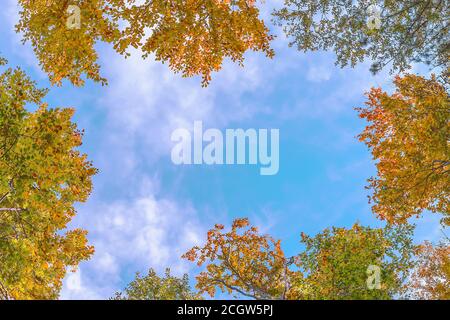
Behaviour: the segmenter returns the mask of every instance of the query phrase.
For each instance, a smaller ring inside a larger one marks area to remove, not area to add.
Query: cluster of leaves
[[[135,279],[125,288],[124,292],[117,292],[112,299],[115,300],[191,300],[200,299],[200,296],[191,291],[188,275],[186,274],[181,278],[176,277],[171,275],[170,269],[166,269],[164,277],[159,277],[153,269],[150,269],[146,276],[142,276],[137,272]]]
[[[246,50],[262,51],[270,58],[274,53],[270,46],[271,36],[268,29],[259,17],[259,11],[255,5],[255,0],[170,0],[146,1],[137,5],[135,0],[96,0],[92,1],[74,0],[69,4],[78,6],[81,11],[81,29],[68,29],[66,23],[71,13],[67,11],[69,1],[46,0],[18,0],[22,6],[17,31],[23,33],[23,40],[31,42],[42,69],[49,74],[50,80],[55,84],[61,84],[62,79],[68,79],[75,85],[83,85],[82,75],[97,82],[106,83],[106,79],[100,76],[97,53],[94,45],[99,41],[113,44],[118,53],[128,56],[130,47],[142,49],[144,58],[154,53],[156,59],[168,63],[171,69],[186,76],[202,75],[203,85],[207,85],[211,78],[211,72],[220,70],[224,59],[228,58],[242,64]],[[126,28],[118,28],[121,22]]]
[[[415,263],[416,267],[415,267],[410,280],[406,287],[410,296],[415,299],[424,299],[428,300],[432,299],[443,300],[450,300],[450,245],[448,239],[435,246],[433,246],[430,242],[426,242],[416,248],[416,255],[419,257]]]
[[[207,233],[207,242],[204,247],[195,247],[182,256],[191,261],[196,261],[199,266],[208,261],[206,269],[197,276],[196,288],[202,293],[206,292],[211,296],[216,295],[216,287],[229,293],[236,292],[245,296],[257,299],[284,298],[287,292],[286,281],[291,272],[287,267],[288,263],[280,246],[280,241],[276,241],[269,236],[259,234],[257,228],[249,225],[248,219],[238,219],[233,222],[230,232],[224,232],[224,225],[217,225]]]
[[[448,59],[450,51],[449,40],[449,2],[445,0],[409,0],[403,1],[387,0],[381,1],[381,25],[379,29],[371,29],[366,26],[369,15],[368,8],[376,2],[369,0],[360,0],[356,1],[346,0],[285,0],[285,7],[273,13],[278,24],[283,26],[287,36],[291,38],[291,44],[303,51],[327,50],[331,49],[337,54],[337,64],[341,66],[353,65],[368,58],[374,61],[371,69],[375,73],[388,64],[392,62],[392,70],[403,71],[410,67],[411,62],[420,62],[429,64],[433,67],[440,67],[448,75],[449,66]]]
[[[19,69],[9,68],[0,75],[0,299],[50,299],[57,298],[61,287],[61,282],[68,267],[76,267],[80,261],[88,259],[93,252],[93,248],[87,244],[86,231],[77,229],[69,231],[65,228],[75,214],[74,203],[86,200],[91,191],[91,178],[96,172],[84,154],[80,154],[76,149],[81,143],[82,134],[71,121],[73,109],[50,109],[42,101],[47,91],[37,89],[34,83]],[[30,107],[38,110],[29,111]]]
[[[301,242],[305,245],[305,250],[296,257],[296,264],[304,276],[298,279],[294,279],[290,298],[299,299],[359,299],[390,299],[401,292],[402,287],[409,270],[412,266],[411,258],[413,253],[411,238],[413,231],[413,227],[406,225],[394,228],[390,224],[383,228],[372,228],[354,224],[351,229],[333,227],[325,230],[313,237],[302,234]],[[367,286],[367,270],[370,265],[380,268],[381,288],[374,289]]]
[[[130,23],[125,30],[119,43],[119,52],[123,53],[129,44],[137,47],[141,45],[145,57],[154,52],[156,60],[168,61],[170,67],[176,72],[183,72],[183,76],[191,76],[201,74],[203,78],[203,84],[207,85],[211,78],[211,72],[220,70],[224,58],[228,57],[232,60],[242,65],[244,59],[243,55],[247,50],[262,51],[269,57],[273,57],[273,51],[270,47],[270,41],[273,39],[263,21],[259,19],[259,11],[255,5],[255,0],[193,0],[187,1],[175,0],[171,1],[161,0],[148,0],[140,6],[133,5],[130,9],[124,11],[123,17]],[[146,39],[145,28],[153,31]]]
[[[377,162],[377,169],[378,175],[369,180],[373,193],[371,199],[374,203],[373,210],[378,216],[391,222],[404,223],[409,216],[418,215],[424,210],[444,213],[443,224],[450,225],[450,112],[449,97],[444,87],[433,78],[429,80],[415,75],[407,75],[395,79],[396,92],[390,95],[378,88],[373,88],[368,95],[367,108],[357,108],[361,118],[365,118],[370,123],[359,136],[360,140],[365,142],[372,152],[374,158]]]
[[[89,79],[106,85],[106,79],[100,76],[100,67],[97,62],[98,56],[94,45],[99,41],[110,43],[116,40],[120,34],[116,9],[108,5],[107,0],[100,0],[84,1],[80,0],[74,1],[44,0],[19,0],[21,7],[20,18],[15,31],[23,33],[23,42],[29,41],[32,45],[37,58],[43,71],[47,73],[52,83],[60,85],[63,79],[67,79],[75,85],[80,86],[85,82],[80,76],[84,75]],[[67,10],[69,4],[78,6],[82,12],[81,29],[69,29],[66,24],[71,13]]]
[[[206,269],[197,276],[197,288],[202,293],[206,292],[214,297],[217,288],[230,293],[235,293],[258,299],[388,299],[401,292],[403,282],[411,266],[411,257],[413,250],[411,239],[413,228],[407,225],[399,227],[387,226],[383,229],[365,227],[355,224],[351,229],[339,228],[327,229],[313,238],[302,234],[302,242],[305,246],[305,250],[294,257],[286,258],[280,246],[280,242],[267,235],[260,235],[256,227],[250,226],[247,219],[238,219],[233,222],[231,231],[225,233],[221,224],[208,232],[207,242],[204,247],[194,247],[182,257],[196,262],[200,266],[207,262]],[[382,288],[378,290],[370,290],[366,285],[368,265],[376,265],[381,268]]]

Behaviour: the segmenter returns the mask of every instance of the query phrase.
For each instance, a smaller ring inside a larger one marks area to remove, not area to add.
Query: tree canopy
[[[404,223],[408,217],[421,214],[424,210],[443,213],[442,223],[450,226],[450,112],[449,97],[444,87],[433,78],[429,79],[413,75],[406,75],[394,79],[395,90],[394,94],[389,94],[378,88],[373,88],[368,94],[368,100],[365,108],[358,108],[359,116],[367,120],[369,124],[359,136],[360,140],[366,143],[371,151],[377,167],[377,175],[369,180],[372,191],[373,211],[382,219],[398,223]]]
[[[374,74],[390,64],[392,72],[403,72],[416,63],[425,63],[441,74],[427,78],[410,74],[395,77],[393,94],[374,87],[368,92],[366,106],[355,109],[368,124],[358,138],[367,145],[376,164],[377,175],[369,179],[370,200],[373,212],[387,224],[381,228],[366,227],[356,223],[350,228],[330,227],[311,237],[302,232],[298,254],[286,257],[281,241],[262,233],[245,218],[234,220],[229,230],[219,223],[209,231],[204,245],[194,247],[182,256],[203,268],[196,278],[197,293],[190,289],[188,276],[174,277],[168,268],[162,277],[151,268],[146,276],[139,275],[112,300],[157,300],[200,299],[203,293],[215,297],[218,291],[254,299],[388,299],[405,296],[422,299],[449,299],[450,255],[448,241],[433,246],[429,241],[415,247],[412,243],[413,229],[408,219],[428,212],[442,214],[441,225],[450,226],[450,111],[448,90],[449,62],[449,2],[445,0],[382,0],[379,6],[372,0],[286,0],[283,8],[274,12],[275,21],[282,26],[294,46],[303,51],[333,50],[341,67],[371,59]],[[87,200],[92,190],[92,177],[98,171],[80,150],[83,134],[72,121],[74,110],[69,108],[50,108],[44,101],[47,90],[41,89],[19,68],[6,68],[7,61],[0,57],[0,221],[0,299],[58,299],[64,276],[93,254],[94,250],[88,243],[86,230],[67,228],[76,213],[74,205]],[[52,84],[61,85],[64,80],[81,87],[87,79],[103,84],[108,82],[101,72],[98,45],[105,42],[126,59],[135,48],[142,56],[166,63],[172,71],[185,77],[200,76],[205,87],[227,58],[243,66],[246,51],[260,51],[270,58],[275,54],[270,45],[273,37],[262,19],[255,0],[94,0],[90,1],[18,0],[21,9],[16,29],[32,47],[43,71],[47,73]]]
[[[415,264],[411,277],[406,286],[406,289],[409,296],[414,299],[419,299],[450,300],[450,247],[449,240],[447,239],[434,246],[431,242],[427,241],[416,248],[416,254],[417,258]]]
[[[145,1],[139,4],[134,0],[118,0],[70,1],[71,8],[79,8],[79,12],[71,12],[68,1],[44,0],[18,0],[22,7],[16,30],[22,33],[24,42],[30,42],[42,68],[49,76],[52,83],[60,85],[65,78],[75,85],[83,85],[85,78],[104,84],[108,81],[101,75],[96,44],[100,42],[110,43],[120,55],[129,56],[129,48],[140,49],[144,58],[154,54],[155,59],[167,63],[172,70],[186,76],[202,75],[203,85],[207,85],[211,79],[211,73],[220,69],[226,57],[242,65],[246,50],[262,51],[270,58],[274,53],[270,46],[270,42],[273,38],[263,21],[259,17],[259,11],[255,4],[256,0],[169,0]],[[75,14],[79,14],[79,27],[68,27],[67,22]]]
[[[386,0],[381,1],[365,0],[352,1],[348,0],[286,0],[283,8],[274,12],[275,20],[278,24],[283,26],[287,35],[291,40],[290,44],[295,46],[302,51],[333,50],[337,57],[337,64],[343,67],[349,65],[353,66],[367,58],[373,61],[371,69],[375,73],[392,62],[392,71],[404,71],[410,67],[411,63],[419,62],[428,64],[432,67],[439,67],[444,73],[444,81],[448,80],[450,46],[449,45],[449,18],[450,8],[448,0],[408,0],[404,1]]]
[[[194,292],[190,288],[188,275],[184,274],[181,278],[172,276],[169,268],[167,268],[163,277],[159,277],[157,273],[151,268],[146,276],[142,276],[137,272],[135,279],[127,286],[123,292],[117,292],[112,299],[115,300],[193,300],[201,298]]]
[[[413,227],[406,225],[398,227],[388,225],[384,228],[371,228],[355,224],[351,229],[341,228],[326,229],[312,238],[302,233],[302,239],[305,249],[293,257],[286,257],[281,247],[280,241],[259,233],[257,228],[250,225],[248,219],[235,219],[229,232],[225,232],[223,225],[217,225],[208,232],[206,244],[202,247],[194,247],[183,256],[201,266],[206,264],[205,269],[197,277],[196,287],[200,293],[207,293],[214,298],[217,289],[226,292],[256,299],[389,299],[402,292],[404,281],[411,266],[411,259],[413,248],[411,240]],[[367,284],[370,268],[379,269],[380,287],[375,290]]]
[[[391,299],[402,293],[402,288],[412,266],[413,245],[412,241],[413,227],[409,225],[404,225],[397,227],[388,224],[383,228],[364,227],[357,223],[350,228],[342,228],[334,227],[326,229],[313,237],[308,236],[302,233],[301,242],[305,245],[305,249],[296,258],[296,265],[302,272],[302,277],[292,280],[292,297],[298,299],[340,300],[357,299]]]
[[[47,90],[38,89],[22,70],[9,68],[0,75],[0,299],[53,299],[58,297],[63,278],[68,268],[75,268],[80,261],[88,259],[93,252],[93,248],[87,244],[86,231],[79,229],[67,230],[67,225],[75,214],[74,204],[86,200],[92,189],[91,177],[97,172],[85,155],[76,150],[82,144],[82,133],[71,120],[74,109],[51,109],[42,101]]]
[[[260,235],[256,227],[250,226],[248,219],[237,219],[233,222],[230,232],[224,232],[224,226],[219,224],[209,231],[207,237],[207,243],[202,247],[195,247],[182,256],[191,261],[196,261],[199,266],[207,263],[205,271],[201,272],[197,278],[196,287],[201,294],[206,292],[211,296],[216,295],[216,287],[224,292],[241,294],[256,299],[281,298],[285,296],[287,289],[285,280],[290,272],[286,267],[287,261],[280,246],[280,242],[266,235]]]

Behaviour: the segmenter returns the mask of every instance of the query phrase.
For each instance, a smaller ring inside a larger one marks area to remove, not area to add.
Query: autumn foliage
[[[23,34],[23,42],[30,42],[43,71],[49,75],[50,81],[54,84],[61,85],[63,79],[67,79],[75,85],[79,86],[84,84],[83,76],[94,81],[106,84],[107,80],[100,75],[100,67],[97,61],[98,55],[95,46],[99,41],[111,43],[119,37],[118,19],[114,13],[116,9],[108,6],[106,1],[102,0],[82,1],[70,1],[46,0],[18,0],[21,6],[20,19],[16,26],[16,31]],[[69,29],[66,24],[70,14],[68,10],[68,4],[80,6],[82,14],[82,23],[80,29]]]
[[[434,246],[428,241],[417,247],[416,250],[417,260],[411,278],[406,287],[410,296],[415,299],[450,300],[450,249],[449,240],[441,242],[440,244]]]
[[[305,249],[296,257],[296,264],[303,276],[292,281],[291,298],[300,299],[331,300],[366,299],[390,299],[402,293],[402,287],[412,265],[411,260],[413,252],[412,239],[413,228],[407,225],[396,227],[387,224],[384,228],[374,228],[362,226],[357,223],[350,228],[341,228],[337,227],[327,228],[313,237],[302,233],[301,242],[305,245]],[[371,265],[380,270],[380,286],[376,288],[369,287],[367,283],[368,277],[368,270]]]
[[[443,224],[450,225],[450,112],[449,97],[444,87],[433,78],[429,79],[413,75],[406,75],[402,77],[396,77],[394,81],[396,90],[393,94],[389,94],[378,88],[374,88],[369,92],[366,107],[357,109],[361,117],[367,120],[369,124],[359,136],[360,140],[366,143],[371,151],[377,167],[377,176],[370,179],[370,188],[374,191],[371,199],[373,203],[373,210],[381,219],[385,219],[391,222],[404,223],[409,217],[421,214],[424,210],[443,213]]]
[[[273,38],[265,24],[259,17],[259,12],[254,0],[191,0],[187,1],[173,0],[146,1],[139,4],[134,0],[100,0],[88,1],[76,0],[69,3],[79,7],[81,12],[81,27],[77,29],[67,29],[66,22],[70,15],[67,1],[47,0],[19,0],[22,9],[16,31],[23,33],[23,41],[31,43],[42,68],[47,73],[54,84],[60,84],[64,78],[76,85],[84,84],[83,76],[106,85],[107,80],[101,76],[95,45],[100,42],[110,43],[118,53],[129,57],[129,48],[140,49],[144,58],[154,54],[155,59],[167,63],[173,71],[182,73],[184,77],[202,75],[203,85],[207,85],[211,79],[211,73],[220,69],[226,57],[242,65],[246,50],[262,51],[270,58],[274,53],[270,46],[270,42]]]
[[[115,296],[110,299],[115,300],[193,300],[200,299],[200,296],[192,291],[189,284],[189,278],[187,274],[185,274],[180,278],[172,275],[170,269],[166,268],[164,276],[158,276],[155,270],[151,269],[149,270],[147,275],[142,275],[137,272],[135,279],[121,292],[116,292]]]
[[[266,235],[260,235],[257,228],[249,225],[248,219],[235,219],[229,232],[224,232],[224,226],[219,224],[208,232],[206,246],[193,248],[182,257],[195,262],[200,266],[207,263],[206,269],[197,276],[197,289],[202,293],[207,292],[210,296],[214,296],[217,288],[229,293],[238,293],[248,297],[259,299],[278,298],[284,298],[287,292],[286,280],[291,272],[287,267],[288,262],[281,249],[280,242]]]
[[[67,225],[75,214],[74,203],[87,200],[92,188],[91,178],[96,172],[91,163],[77,149],[81,144],[82,134],[71,120],[74,111],[70,109],[50,109],[42,100],[47,92],[36,88],[34,83],[19,69],[8,69],[0,75],[0,242],[0,299],[57,299],[67,269],[75,268],[80,261],[88,259],[93,252],[93,248],[87,244],[86,231],[80,229],[66,230]],[[25,107],[33,106],[38,110],[31,112]]]
[[[293,257],[286,257],[281,247],[280,241],[259,233],[257,228],[250,225],[248,219],[236,219],[233,223],[230,231],[226,232],[223,225],[217,225],[208,232],[206,244],[202,247],[195,247],[182,256],[200,266],[205,265],[205,270],[198,275],[196,288],[202,293],[206,292],[213,297],[218,289],[227,292],[257,299],[390,299],[401,293],[404,280],[411,266],[411,257],[413,250],[411,242],[412,226],[393,227],[389,225],[382,229],[366,227],[356,224],[351,229],[339,228],[326,229],[312,238],[302,233],[301,241],[306,248]],[[382,286],[375,291],[367,287],[367,270],[370,265],[377,265],[381,271]]]
[[[137,275],[127,288],[113,298],[119,300],[198,299],[203,293],[215,298],[219,291],[239,297],[259,299],[389,299],[400,297],[423,299],[450,299],[450,250],[447,241],[436,245],[426,242],[416,247],[412,245],[413,227],[408,224],[409,218],[428,212],[442,214],[441,224],[450,227],[450,113],[449,96],[444,83],[448,83],[448,26],[440,17],[447,7],[444,2],[420,1],[385,1],[386,17],[378,30],[367,30],[365,13],[368,1],[358,1],[344,10],[341,1],[286,1],[285,8],[273,13],[295,45],[303,51],[333,48],[340,66],[353,65],[369,56],[375,60],[372,71],[377,72],[391,62],[394,70],[404,70],[417,61],[442,68],[441,80],[409,74],[395,77],[393,94],[373,87],[368,94],[365,107],[357,108],[360,117],[368,122],[358,139],[367,145],[376,164],[377,175],[369,179],[370,199],[373,212],[387,224],[382,228],[363,227],[358,222],[349,228],[330,227],[313,236],[301,234],[299,253],[287,258],[281,246],[281,241],[261,232],[245,218],[234,220],[229,230],[219,223],[209,230],[205,244],[191,249],[182,256],[203,269],[196,278],[198,292],[191,291],[187,274],[180,278],[173,276],[168,269],[162,278],[151,268],[146,276]],[[76,213],[74,204],[86,201],[92,190],[92,177],[97,171],[80,150],[83,134],[72,121],[74,110],[67,108],[50,108],[43,101],[47,91],[38,88],[21,69],[9,68],[0,73],[0,299],[58,299],[64,276],[93,254],[94,248],[87,243],[87,232],[81,229],[69,230],[68,225]],[[221,70],[226,58],[242,66],[246,51],[260,51],[270,58],[275,54],[270,45],[273,37],[260,15],[256,0],[72,0],[18,0],[21,9],[16,31],[22,34],[24,43],[30,43],[43,71],[47,73],[52,84],[60,85],[66,80],[79,87],[87,80],[107,84],[100,71],[98,44],[107,43],[120,55],[128,58],[133,50],[167,64],[172,71],[186,77],[201,76],[203,86],[210,84],[212,73]],[[79,28],[68,28],[69,4],[80,8],[81,24]],[[380,286],[375,290],[367,285],[368,270],[380,269]],[[5,68],[6,61],[0,57],[0,67]]]

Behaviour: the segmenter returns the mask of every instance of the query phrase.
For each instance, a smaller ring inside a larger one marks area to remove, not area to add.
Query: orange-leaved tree
[[[196,287],[200,294],[205,292],[214,297],[218,287],[222,292],[235,293],[256,299],[285,298],[288,290],[288,280],[293,272],[287,266],[293,262],[286,258],[280,246],[280,242],[267,235],[260,235],[257,228],[250,225],[248,219],[236,219],[233,223],[230,231],[225,232],[223,225],[218,224],[207,233],[207,243],[202,247],[195,247],[182,256],[189,260],[195,262],[200,266],[207,262],[206,269],[198,275]]]
[[[31,43],[42,68],[48,74],[53,84],[61,84],[62,79],[67,79],[77,86],[84,83],[83,76],[98,82],[106,83],[106,79],[100,75],[98,56],[95,46],[98,41],[112,43],[118,53],[129,56],[129,48],[139,48],[144,56],[154,55],[155,59],[167,63],[173,71],[180,72],[185,76],[202,75],[204,86],[210,82],[212,72],[220,70],[224,59],[228,58],[242,64],[246,50],[262,51],[270,58],[274,53],[270,46],[271,36],[263,20],[259,19],[259,11],[254,0],[147,0],[139,4],[134,0],[95,0],[91,1],[77,0],[72,1],[46,0],[18,0],[22,8],[16,31],[23,33],[23,40]]]
[[[259,233],[256,227],[250,225],[248,219],[235,219],[229,232],[224,232],[224,225],[217,225],[208,232],[207,241],[203,247],[195,247],[182,256],[200,265],[206,264],[205,270],[198,275],[196,287],[200,293],[207,293],[211,296],[215,296],[218,287],[221,291],[257,299],[390,299],[402,292],[404,280],[411,266],[411,256],[413,252],[411,241],[413,227],[408,225],[395,226],[389,225],[383,228],[363,227],[356,223],[351,229],[341,228],[326,229],[312,238],[302,234],[302,242],[306,249],[292,257],[286,257],[280,245],[280,241]],[[367,285],[368,271],[373,272],[379,270],[379,275],[373,279],[379,280],[379,287],[374,288]]]
[[[82,144],[82,134],[71,120],[74,110],[70,109],[50,109],[42,100],[46,94],[46,90],[37,89],[34,82],[30,80],[22,70],[9,68],[0,74],[0,299],[57,299],[67,269],[75,268],[80,261],[88,259],[93,252],[93,248],[87,244],[86,231],[79,229],[67,230],[67,225],[76,213],[74,207],[75,202],[85,201],[91,192],[91,178],[96,172],[91,163],[76,149]],[[29,107],[38,110],[30,112]]]
[[[406,286],[409,296],[415,299],[425,299],[450,300],[450,247],[448,239],[434,246],[428,241],[416,247],[417,260],[415,263],[415,267],[410,279]]]
[[[365,108],[358,108],[359,116],[370,122],[358,138],[370,148],[377,167],[377,176],[369,179],[370,187],[373,191],[371,198],[373,202],[373,211],[378,217],[393,222],[404,223],[409,217],[421,214],[425,210],[443,213],[442,223],[450,226],[450,107],[448,94],[443,86],[433,77],[429,79],[410,74],[402,77],[396,77],[394,81],[396,91],[392,94],[383,91],[379,88],[373,88],[368,94],[368,100]]]

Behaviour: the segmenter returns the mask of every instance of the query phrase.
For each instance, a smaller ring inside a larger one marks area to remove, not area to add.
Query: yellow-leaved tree
[[[450,247],[449,240],[447,239],[434,246],[428,241],[416,247],[417,260],[415,262],[415,267],[410,278],[406,286],[409,296],[415,299],[424,299],[428,300],[432,299],[437,300],[450,300]]]
[[[413,227],[408,225],[395,226],[387,225],[383,228],[371,228],[355,224],[350,229],[338,228],[326,229],[312,238],[302,233],[302,239],[305,249],[293,257],[286,257],[281,247],[281,242],[268,235],[259,233],[258,229],[250,224],[248,219],[236,219],[233,223],[230,231],[226,232],[223,225],[217,225],[208,232],[206,244],[202,247],[195,247],[182,256],[200,266],[205,265],[205,270],[198,275],[196,287],[200,293],[207,293],[214,298],[218,289],[228,293],[258,299],[390,299],[402,293],[404,281],[411,266],[411,259],[413,248],[411,240]],[[373,272],[378,270],[379,274],[374,277],[374,287],[368,285],[369,276],[368,271]]]
[[[75,214],[74,203],[86,200],[91,191],[91,178],[96,172],[91,163],[76,149],[82,144],[82,134],[71,120],[74,110],[70,109],[50,109],[42,101],[47,91],[38,89],[22,70],[9,68],[0,75],[0,299],[52,299],[57,298],[67,269],[76,267],[80,261],[88,259],[93,252],[93,248],[87,244],[86,231],[78,229],[67,230],[67,225]],[[29,108],[38,109],[30,112]]]
[[[256,299],[285,298],[288,288],[287,284],[292,272],[287,266],[293,262],[287,259],[282,251],[280,242],[267,235],[259,234],[258,229],[250,225],[248,219],[235,219],[229,232],[224,232],[224,226],[218,224],[208,232],[206,246],[193,248],[182,257],[195,262],[200,266],[207,262],[206,269],[197,276],[197,283],[196,287],[200,293],[207,293],[211,296],[216,295],[216,288],[229,293],[235,293]]]
[[[99,42],[111,43],[118,53],[128,56],[130,47],[139,48],[142,52],[144,58],[154,54],[155,59],[167,63],[174,72],[181,72],[185,77],[201,75],[205,86],[210,82],[212,72],[220,70],[225,57],[242,64],[246,50],[262,51],[270,58],[274,53],[270,46],[271,36],[263,20],[259,19],[259,11],[253,0],[147,0],[139,4],[134,0],[94,0],[90,1],[76,0],[72,1],[46,0],[18,0],[21,6],[20,19],[17,25],[17,31],[23,33],[23,41],[31,43],[42,68],[48,74],[53,84],[60,84],[64,78],[76,85],[84,84],[83,76],[105,85],[107,80],[101,76],[95,45]]]
[[[381,218],[391,222],[402,223],[412,216],[421,214],[425,210],[443,214],[442,223],[450,226],[450,110],[449,97],[445,87],[434,78],[428,79],[414,75],[406,75],[394,79],[396,90],[392,95],[377,88],[373,88],[369,93],[365,108],[358,108],[360,117],[366,119],[369,123],[359,137],[370,148],[377,167],[377,176],[370,179],[370,188],[374,191],[371,199],[373,203],[373,211]]]

